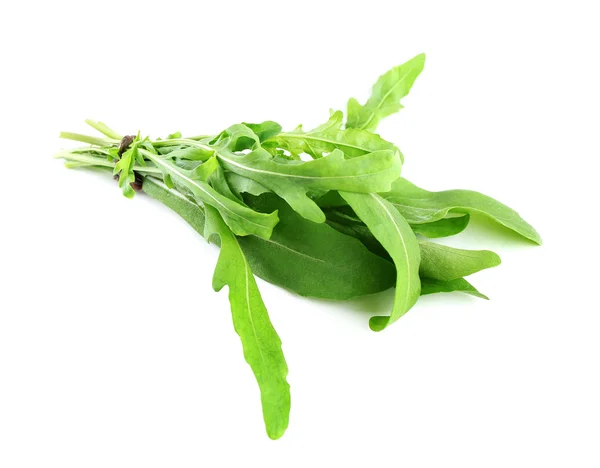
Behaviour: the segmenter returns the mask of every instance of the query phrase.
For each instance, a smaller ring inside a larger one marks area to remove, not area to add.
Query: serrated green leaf
[[[264,122],[257,124],[243,122],[243,126],[244,125],[252,130],[258,137],[260,142],[262,142],[277,135],[281,132],[282,128],[279,124],[273,121],[264,121]]]
[[[219,237],[221,249],[213,279],[213,288],[219,292],[226,284],[229,288],[229,297],[234,327],[241,340],[245,359],[250,366],[260,387],[263,415],[268,436],[272,439],[279,439],[288,427],[290,407],[290,388],[287,380],[288,368],[281,347],[281,341],[270,320],[250,267],[236,238],[216,209],[211,206],[206,206],[205,237],[209,240]]]
[[[169,177],[174,185],[190,194],[201,203],[213,206],[220,212],[228,226],[232,229],[235,234],[243,236],[253,234],[265,238],[269,238],[278,220],[277,213],[264,214],[256,212],[237,201],[231,199],[217,191],[205,181],[210,174],[209,171],[203,170],[200,166],[192,171],[181,169],[168,159],[154,155],[145,150],[144,155],[150,160],[162,171],[164,175]],[[212,157],[210,161],[215,161]]]
[[[383,191],[389,190],[393,181],[399,176],[401,163],[398,153],[389,150],[379,151],[351,159],[345,159],[342,151],[336,150],[328,156],[320,159],[305,162],[299,161],[277,161],[266,150],[261,147],[258,138],[249,128],[242,125],[234,125],[227,130],[227,138],[223,140],[217,150],[218,159],[225,169],[256,181],[265,187],[276,193],[305,218],[318,223],[325,221],[325,215],[317,205],[307,194],[312,191],[347,190],[358,192]],[[232,148],[247,147],[249,140],[253,140],[252,151],[246,154],[235,153]]]
[[[396,289],[393,309],[389,317],[385,316],[371,317],[369,324],[372,330],[377,331],[382,330],[405,314],[416,302],[420,294],[420,282],[419,275],[420,253],[418,242],[409,225],[393,206],[377,194],[363,194],[340,191],[340,195],[344,198],[389,254],[396,267]]]
[[[355,157],[382,150],[398,151],[402,161],[404,157],[394,145],[384,140],[380,136],[361,129],[342,129],[343,115],[341,111],[335,111],[326,123],[305,133],[301,128],[291,132],[282,133],[264,143],[265,147],[272,146],[285,149],[294,154],[306,153],[315,158],[321,158],[324,154],[331,153],[336,149],[340,150],[348,157]]]
[[[269,193],[271,191],[257,182],[253,180],[232,172],[225,172],[225,177],[232,191],[233,191],[239,194],[246,193],[256,196],[258,196],[264,193]]]
[[[135,182],[135,174],[133,168],[138,157],[139,152],[137,142],[134,142],[130,148],[121,155],[114,168],[113,174],[119,176],[118,185],[122,190],[123,194],[128,198],[133,198],[135,192],[131,186],[131,183]]]
[[[423,69],[425,62],[425,54],[420,54],[400,66],[393,68],[379,78],[373,87],[371,96],[362,107],[353,97],[348,102],[346,127],[373,131],[377,128],[379,121],[385,117],[398,111],[403,107],[400,103],[401,99],[408,94],[416,79]]]
[[[516,232],[522,236],[538,244],[542,243],[541,237],[533,227],[528,223],[514,210],[492,198],[475,191],[465,190],[449,190],[437,192],[430,192],[420,188],[403,178],[400,178],[394,182],[390,191],[380,194],[386,199],[391,202],[404,217],[412,224],[430,223],[443,218],[450,213],[460,213],[481,214],[495,221]]]
[[[215,153],[207,148],[196,146],[185,146],[177,146],[161,148],[161,154],[165,154],[177,161],[187,160],[190,161],[206,161]]]

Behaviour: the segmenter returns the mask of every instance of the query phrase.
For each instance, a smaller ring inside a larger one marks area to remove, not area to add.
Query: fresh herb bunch
[[[346,121],[340,111],[332,112],[327,123],[307,132],[300,127],[285,133],[276,122],[235,124],[216,135],[183,138],[179,132],[157,140],[135,135],[122,136],[100,122],[86,122],[105,136],[101,138],[62,132],[61,137],[91,145],[58,153],[69,168],[99,168],[112,171],[124,195],[130,199],[139,189],[174,210],[210,242],[220,244],[221,251],[213,278],[213,288],[218,291],[227,284],[235,330],[241,338],[244,354],[259,383],[267,435],[274,440],[282,436],[289,424],[290,390],[286,378],[288,370],[279,338],[271,323],[253,274],[304,296],[341,300],[383,291],[395,285],[395,299],[390,315],[370,318],[371,330],[381,331],[404,315],[423,294],[458,291],[486,298],[463,277],[501,263],[494,252],[461,250],[437,244],[427,239],[458,234],[468,226],[470,212],[485,215],[539,245],[540,235],[512,209],[485,195],[465,190],[429,192],[400,177],[403,157],[397,147],[374,133],[380,120],[402,108],[400,101],[407,94],[425,65],[423,53],[382,75],[372,88],[372,95],[363,106],[353,98],[348,101]]]

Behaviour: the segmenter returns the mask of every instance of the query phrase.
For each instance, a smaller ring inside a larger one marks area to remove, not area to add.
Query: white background
[[[0,98],[2,154],[0,272],[0,467],[304,467],[308,466],[447,467],[600,467],[598,251],[597,237],[600,82],[598,17],[593,1],[437,2],[88,2],[10,2],[2,6]],[[428,54],[426,66],[399,114],[384,121],[380,133],[400,146],[406,157],[404,175],[428,189],[467,188],[483,191],[514,207],[541,232],[545,244],[538,248],[484,222],[447,241],[451,246],[496,249],[504,264],[470,279],[493,300],[488,302],[457,294],[425,297],[406,317],[381,334],[368,330],[368,316],[391,309],[392,292],[343,304],[304,299],[260,281],[262,294],[284,345],[292,391],[291,425],[282,440],[270,441],[264,432],[258,390],[232,327],[226,292],[213,293],[210,281],[218,252],[174,214],[144,195],[125,200],[113,180],[98,174],[66,170],[51,154],[65,144],[57,139],[59,130],[85,131],[83,118],[101,119],[121,132],[160,136],[180,129],[184,134],[211,133],[241,121],[276,120],[289,129],[302,122],[309,128],[326,120],[329,108],[344,108],[348,96],[364,100],[378,75],[421,52]]]

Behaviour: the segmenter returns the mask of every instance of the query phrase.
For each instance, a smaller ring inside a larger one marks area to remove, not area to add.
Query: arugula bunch
[[[401,99],[407,95],[424,65],[423,53],[382,75],[372,88],[372,95],[363,106],[353,98],[348,101],[346,120],[341,111],[332,112],[326,123],[306,132],[301,126],[287,133],[275,121],[235,124],[216,135],[183,138],[179,132],[155,140],[137,135],[122,136],[99,121],[85,121],[102,134],[103,138],[63,132],[60,137],[85,143],[89,146],[59,152],[55,156],[66,160],[66,167],[111,170],[125,196],[131,198],[139,189],[174,210],[210,242],[220,245],[221,251],[212,282],[216,292],[228,285],[234,327],[242,342],[244,355],[259,384],[267,435],[274,440],[282,436],[289,424],[290,390],[286,378],[288,369],[281,347],[281,341],[271,323],[253,274],[304,296],[341,300],[382,291],[395,286],[395,300],[389,316],[371,317],[370,328],[380,332],[411,309],[421,294],[458,291],[488,299],[463,277],[499,264],[501,259],[493,252],[455,249],[427,240],[461,233],[469,222],[471,212],[484,215],[540,245],[540,235],[512,209],[485,195],[464,189],[433,192],[420,188],[400,176],[403,156],[397,147],[374,133],[380,120],[402,108]]]

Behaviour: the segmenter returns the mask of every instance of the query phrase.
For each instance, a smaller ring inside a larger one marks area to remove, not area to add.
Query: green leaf
[[[234,125],[227,130],[227,137],[216,150],[219,160],[225,169],[256,181],[285,199],[301,216],[318,223],[325,221],[325,215],[318,206],[306,193],[331,190],[346,190],[358,192],[388,191],[393,181],[399,176],[401,164],[398,153],[388,150],[378,151],[362,156],[346,160],[342,151],[336,150],[328,156],[320,159],[305,162],[299,161],[277,161],[266,150],[261,147],[258,138],[249,128],[242,125]],[[252,151],[246,154],[235,153],[233,149],[246,146],[253,140]]]
[[[273,121],[265,121],[259,124],[247,123],[245,122],[242,124],[251,129],[258,137],[261,142],[262,142],[277,135],[281,132],[282,128],[279,124]]]
[[[363,194],[341,191],[340,195],[344,198],[389,254],[394,262],[396,269],[396,291],[393,309],[389,317],[376,316],[371,318],[369,324],[372,330],[377,331],[382,330],[405,314],[416,302],[420,294],[420,285],[419,272],[420,254],[418,242],[408,223],[391,204],[377,194]]]
[[[268,214],[258,213],[238,202],[223,195],[210,186],[206,181],[212,171],[216,169],[217,159],[213,158],[191,171],[182,169],[177,166],[167,159],[155,155],[143,150],[145,156],[155,164],[163,173],[167,183],[167,176],[171,179],[174,185],[190,194],[199,202],[213,206],[220,212],[228,226],[232,229],[235,234],[242,236],[252,234],[265,238],[269,238],[278,220],[276,212]],[[209,170],[203,169],[204,165],[209,165]]]
[[[264,420],[268,436],[272,439],[279,439],[288,427],[290,407],[290,388],[287,380],[288,368],[281,347],[281,341],[272,325],[249,265],[235,236],[224,222],[217,210],[210,206],[206,206],[205,237],[209,240],[219,237],[221,250],[213,278],[213,288],[217,291],[221,290],[226,284],[229,288],[229,298],[235,331],[240,335],[245,359],[252,369],[260,388]]]
[[[398,111],[403,107],[400,103],[401,99],[408,94],[414,82],[423,69],[425,62],[425,54],[420,54],[407,62],[390,70],[379,78],[373,87],[371,96],[363,107],[353,97],[348,102],[346,127],[374,131],[381,119]]]
[[[273,194],[266,194],[259,197],[247,197],[246,201],[252,208],[264,212],[278,210],[280,220],[269,240],[265,240],[252,236],[238,239],[248,258],[253,270],[260,277],[268,281],[296,292],[301,295],[329,299],[341,300],[382,291],[394,286],[395,268],[390,262],[372,253],[357,239],[344,235],[326,224],[317,224],[302,218],[281,199]]]
[[[139,154],[138,146],[136,140],[128,150],[124,152],[114,168],[113,174],[119,176],[118,184],[126,198],[133,198],[135,192],[131,186],[131,183],[135,182],[135,174],[133,169]]]
[[[269,193],[270,190],[253,180],[232,172],[225,172],[225,177],[232,191],[239,193],[247,193],[253,195],[258,196],[264,193]]]
[[[528,239],[538,244],[542,243],[541,237],[533,227],[529,224],[514,210],[490,197],[474,191],[466,190],[451,190],[436,192],[430,192],[420,188],[403,178],[399,178],[392,184],[392,191],[380,194],[393,204],[402,215],[412,224],[429,223],[443,218],[449,213],[460,213],[481,214],[492,219]]]
[[[161,148],[161,154],[168,155],[168,157],[177,161],[183,160],[196,161],[205,161],[209,159],[213,155],[213,151],[207,149],[202,147],[194,146],[175,146],[171,147]]]
[[[395,281],[395,269],[391,263],[369,252],[358,240],[340,233],[325,224],[316,224],[302,218],[283,201],[273,194],[266,194],[259,197],[250,197],[246,200],[252,208],[265,212],[279,210],[280,220],[268,241],[255,236],[240,237],[238,240],[254,273],[262,279],[295,292],[303,296],[334,300],[342,300],[383,291],[393,286]],[[204,235],[204,212],[202,208],[176,190],[170,190],[163,182],[151,177],[146,177],[143,186],[144,192],[171,208],[193,227],[200,235]]]
[[[173,210],[180,216],[195,230],[202,236],[204,236],[205,217],[203,208],[193,201],[188,198],[176,189],[171,189],[162,181],[153,177],[145,177],[143,182],[142,189],[146,194],[162,203]]]
[[[351,237],[353,237],[358,240],[372,253],[385,259],[392,259],[378,240],[372,234],[368,227],[363,224],[345,223],[329,219],[325,222],[339,232]]]
[[[444,292],[461,292],[475,296],[483,299],[490,300],[487,296],[481,293],[464,278],[458,278],[453,280],[445,281],[433,279],[431,278],[421,277],[421,295],[425,295]]]
[[[336,149],[340,150],[349,158],[365,155],[374,151],[384,150],[397,151],[402,161],[403,157],[397,148],[377,135],[361,129],[350,129],[342,130],[343,118],[342,112],[336,110],[326,123],[312,130],[305,132],[300,128],[292,132],[282,133],[264,143],[264,147],[273,146],[285,149],[294,154],[306,153],[315,158],[321,158],[326,153],[331,153]]]
[[[411,227],[415,233],[417,233],[429,238],[438,238],[452,236],[462,232],[468,225],[470,218],[470,214],[465,214],[465,215],[453,217],[445,218],[430,223],[416,224],[412,224]]]
[[[501,261],[500,257],[492,251],[482,250],[468,250],[458,249],[426,241],[419,241],[419,245],[421,252],[420,275],[435,279],[447,281],[457,279],[472,274],[481,270],[499,265]]]
[[[232,191],[227,180],[225,176],[225,172],[220,165],[217,164],[217,168],[210,176],[208,180],[211,186],[221,194],[234,201],[244,204],[243,200],[240,194]]]

